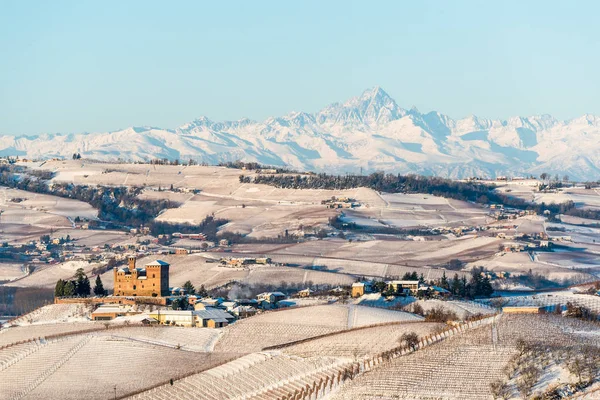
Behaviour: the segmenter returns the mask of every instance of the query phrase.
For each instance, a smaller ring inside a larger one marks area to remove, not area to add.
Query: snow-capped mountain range
[[[81,153],[82,157],[106,160],[138,160],[162,158],[199,161],[214,164],[223,161],[253,161],[269,165],[289,166],[299,170],[335,173],[366,173],[379,170],[397,173],[414,173],[459,178],[474,176],[520,176],[545,172],[580,180],[596,180],[600,178],[600,117],[587,115],[567,121],[560,121],[548,115],[492,120],[472,117],[456,120],[437,112],[421,113],[415,109],[403,109],[381,88],[375,87],[343,103],[335,103],[314,114],[298,112],[260,122],[244,119],[237,121],[214,122],[203,116],[174,130],[151,127],[133,127],[113,132],[72,134],[45,134],[35,137],[0,136],[0,156],[17,155],[30,158],[71,157],[73,153]]]

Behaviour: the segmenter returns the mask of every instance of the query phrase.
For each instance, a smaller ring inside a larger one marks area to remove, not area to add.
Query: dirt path
[[[348,306],[347,328],[352,328],[355,326],[357,317],[356,310],[356,306],[352,304]]]

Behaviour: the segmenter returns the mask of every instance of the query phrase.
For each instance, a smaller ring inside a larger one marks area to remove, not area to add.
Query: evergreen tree
[[[378,281],[373,284],[373,288],[376,292],[383,293],[387,288],[387,286],[385,282],[381,281]]]
[[[186,310],[189,306],[189,304],[186,297],[182,297],[181,298],[175,299],[171,304],[173,310]]]
[[[63,296],[67,297],[71,297],[75,295],[76,294],[75,285],[73,281],[67,281],[64,285]]]
[[[207,297],[209,295],[207,290],[206,290],[204,285],[201,285],[197,293],[198,296],[203,297]]]
[[[85,297],[89,297],[91,293],[91,285],[89,280],[87,276],[86,275],[80,287],[78,284],[78,290],[77,290],[79,295]]]
[[[444,289],[449,290],[450,288],[449,283],[445,272],[444,270],[443,275],[440,281],[440,287]]]
[[[85,274],[83,268],[79,268],[76,272],[75,277],[76,278],[75,283],[75,290],[77,295],[84,297],[89,297],[91,290],[91,286],[90,282],[88,278]]]
[[[464,275],[461,279],[460,288],[460,296],[465,297],[466,297],[467,291],[466,293],[467,287],[467,279]]]
[[[491,282],[488,276],[486,275],[482,281],[481,288],[479,295],[485,297],[489,297],[493,294],[494,290],[492,286]]]
[[[460,295],[461,283],[457,273],[456,275],[456,272],[452,280],[451,286],[451,290],[452,294],[456,295]]]
[[[95,285],[93,291],[96,296],[104,296],[106,293],[104,289],[103,284],[101,280],[100,275],[97,275],[95,282]]]
[[[192,284],[190,280],[188,280],[183,284],[182,288],[185,289],[187,294],[192,295],[196,293],[194,285]]]
[[[419,280],[419,277],[416,271],[411,272],[413,273],[408,272],[404,274],[403,279],[404,280]]]
[[[64,290],[65,282],[61,279],[59,279],[56,284],[55,289],[54,296],[56,297],[60,297],[64,296]]]

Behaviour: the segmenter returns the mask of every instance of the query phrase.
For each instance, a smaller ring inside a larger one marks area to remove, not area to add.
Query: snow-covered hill
[[[404,110],[381,88],[375,87],[343,103],[333,104],[314,114],[294,112],[282,117],[273,117],[261,122],[244,119],[237,121],[215,122],[202,117],[173,130],[150,127],[135,127],[108,133],[42,135],[37,137],[0,136],[0,155],[17,155],[33,158],[70,157],[77,152],[88,158],[111,160],[137,160],[163,158],[186,160],[191,159],[212,164],[224,161],[254,161],[270,165],[286,165],[301,170],[324,171],[332,173],[384,171],[398,173],[416,173],[451,177],[486,176],[539,174],[545,172],[580,180],[595,180],[600,178],[600,117],[589,115],[567,121],[559,121],[548,115],[511,118],[505,121],[482,119],[475,116],[457,120],[436,112],[422,114],[416,109]]]

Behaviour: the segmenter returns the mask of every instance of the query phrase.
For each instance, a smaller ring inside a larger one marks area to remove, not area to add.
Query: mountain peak
[[[336,104],[330,106],[323,110],[319,113],[318,120],[323,122],[328,121],[336,123],[350,123],[355,124],[374,125],[383,124],[402,117],[408,113],[398,106],[394,100],[380,87],[377,86],[366,90],[359,96],[351,98],[342,105]]]
[[[375,86],[375,87],[365,90],[360,97],[362,99],[388,99],[392,100],[388,93],[379,86]]]

